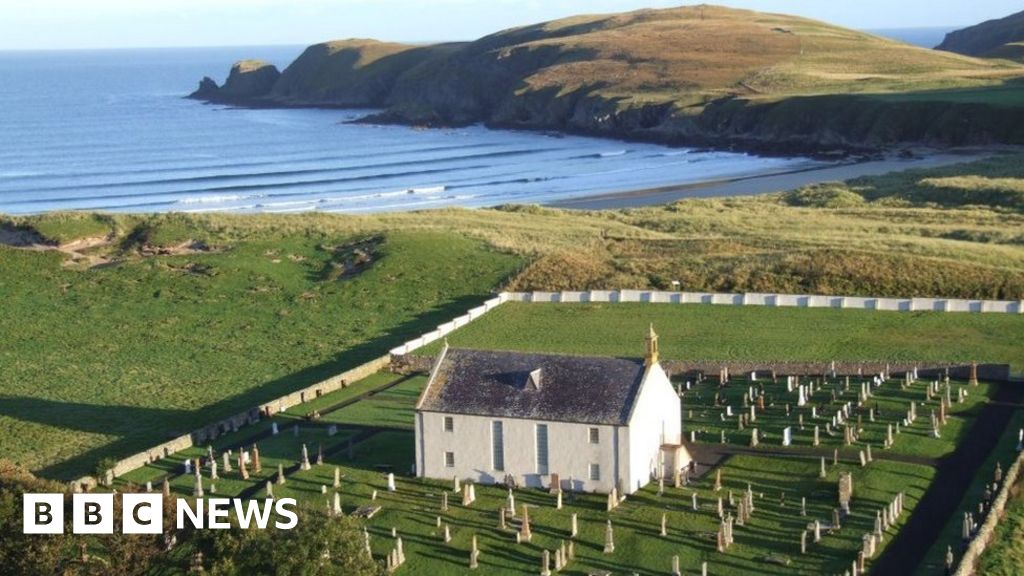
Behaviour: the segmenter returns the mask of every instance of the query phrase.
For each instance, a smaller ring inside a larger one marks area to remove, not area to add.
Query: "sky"
[[[325,40],[358,37],[410,42],[472,39],[502,29],[582,13],[617,12],[647,7],[656,8],[696,3],[682,0],[233,0],[0,0],[0,50],[141,47],[204,46],[305,45]],[[795,14],[860,29],[927,27],[959,27],[1021,11],[1021,0],[720,0],[712,3],[757,10]]]

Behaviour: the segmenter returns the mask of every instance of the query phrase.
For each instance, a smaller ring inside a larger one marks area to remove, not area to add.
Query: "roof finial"
[[[645,366],[649,367],[659,362],[659,355],[658,336],[654,329],[653,323],[651,323],[649,327],[649,332],[646,338],[645,362]]]

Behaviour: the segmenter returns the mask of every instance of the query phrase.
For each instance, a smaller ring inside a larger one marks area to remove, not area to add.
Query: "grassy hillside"
[[[0,245],[0,334],[0,428],[0,452],[47,476],[64,478],[90,472],[101,458],[129,453],[244,407],[298,388],[374,356],[478,304],[495,289],[669,288],[674,279],[690,290],[769,291],[1004,298],[1024,298],[1024,215],[1012,199],[1023,178],[1021,158],[1010,156],[948,169],[914,172],[761,197],[687,201],[668,206],[604,212],[573,212],[533,207],[364,215],[128,215],[54,214],[23,218],[0,218],[0,238],[43,239],[63,247],[34,250]],[[835,346],[822,344],[820,357],[836,353],[993,359],[1019,363],[1011,349],[1019,318],[955,317],[956,326],[924,326],[905,347],[896,346],[891,325],[856,324]],[[735,319],[727,324],[775,347],[747,350],[751,353],[793,356],[809,340],[779,340],[777,322]],[[734,331],[707,340],[703,355],[736,357],[744,352]]]
[[[374,357],[476,304],[520,265],[517,257],[484,248],[479,242],[448,235],[394,232],[382,237],[353,237],[309,230],[306,234],[272,234],[210,252],[137,258],[113,266],[82,271],[62,266],[62,256],[0,247],[2,265],[0,323],[4,343],[0,350],[0,428],[0,453],[49,477],[67,478],[91,472],[100,458],[127,454],[332,375]]]
[[[1024,67],[1007,61],[984,60],[925,49],[799,17],[707,6],[573,17],[499,32],[470,43],[412,47],[363,39],[313,45],[288,68],[271,90],[249,95],[277,105],[364,106],[386,108],[375,120],[423,124],[457,124],[483,121],[497,126],[565,130],[701,145],[729,145],[776,150],[828,151],[830,146],[846,148],[885,146],[900,142],[967,143],[1024,141],[1024,113],[1019,106],[996,115],[984,94],[964,101],[965,93],[937,100],[934,95],[957,89],[997,88],[1007,81],[1024,75]],[[930,102],[847,97],[851,95],[907,93],[931,93]],[[950,115],[965,122],[948,123]]]

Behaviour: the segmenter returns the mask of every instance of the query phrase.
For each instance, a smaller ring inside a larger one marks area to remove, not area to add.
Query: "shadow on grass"
[[[341,352],[332,360],[256,386],[237,395],[193,411],[127,406],[93,405],[23,397],[0,397],[0,414],[18,420],[83,432],[119,435],[118,439],[86,451],[68,459],[34,470],[39,476],[59,480],[69,480],[94,472],[98,462],[106,458],[122,458],[172,438],[270,401],[283,395],[311,385],[385,354],[391,349],[434,329],[440,324],[480,304],[488,295],[459,297],[428,310],[415,319],[395,327],[380,337]],[[166,426],[161,432],[153,429],[160,425]]]

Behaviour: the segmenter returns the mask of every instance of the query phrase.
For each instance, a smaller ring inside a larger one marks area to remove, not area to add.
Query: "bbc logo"
[[[84,494],[73,494],[71,510],[72,530],[74,534],[114,534],[115,503],[113,494]],[[163,530],[163,499],[161,494],[132,494],[126,493],[121,495],[121,531],[125,534],[161,534]],[[23,507],[23,533],[28,534],[63,534],[65,525],[65,498],[63,494],[24,494]]]

